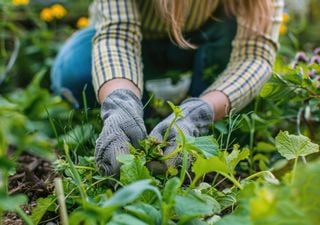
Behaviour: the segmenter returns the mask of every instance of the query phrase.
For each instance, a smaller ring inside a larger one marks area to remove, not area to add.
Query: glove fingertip
[[[151,132],[149,135],[149,137],[151,137],[155,139],[158,143],[161,143],[163,140],[163,135],[159,132]]]

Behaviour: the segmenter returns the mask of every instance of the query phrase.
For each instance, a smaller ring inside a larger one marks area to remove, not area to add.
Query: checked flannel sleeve
[[[246,26],[241,18],[237,18],[237,22],[238,26],[236,35],[232,44],[233,47],[230,60],[227,67],[217,79],[202,95],[211,91],[222,91],[228,98],[231,105],[231,109],[238,111],[248,104],[259,92],[265,82],[270,78],[272,71],[272,67],[278,45],[279,27],[281,23],[284,4],[284,0],[274,0],[274,14],[272,20],[272,22],[266,32],[260,35],[248,35],[246,32]]]
[[[141,43],[142,35],[140,29],[140,17],[137,2],[136,0],[96,0],[94,3],[95,10],[96,26],[97,31],[93,41],[92,65],[93,65],[93,85],[97,94],[102,85],[106,82],[115,78],[124,78],[132,81],[142,92],[143,82],[141,54]]]

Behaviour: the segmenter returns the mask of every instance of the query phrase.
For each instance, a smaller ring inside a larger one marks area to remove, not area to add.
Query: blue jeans
[[[230,18],[224,17],[224,20],[212,20],[203,25],[200,29],[195,32],[187,34],[187,39],[199,47],[195,50],[184,50],[171,43],[169,39],[153,40],[142,40],[142,59],[144,66],[143,74],[145,80],[153,78],[162,78],[164,73],[171,70],[176,70],[183,71],[192,70],[192,83],[189,92],[190,96],[197,96],[213,82],[216,76],[224,70],[229,60],[232,48],[231,44],[236,32],[236,22],[234,18]],[[71,102],[75,107],[79,107],[83,101],[82,96],[84,89],[88,102],[90,106],[98,106],[91,81],[91,73],[92,57],[91,53],[92,45],[92,39],[95,33],[94,27],[89,27],[77,32],[67,40],[59,52],[55,60],[51,73],[51,82],[53,91],[61,95]],[[209,76],[204,72],[210,70]]]

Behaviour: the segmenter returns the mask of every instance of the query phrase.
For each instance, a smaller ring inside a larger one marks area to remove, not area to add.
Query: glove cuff
[[[192,97],[194,98],[189,98],[185,100],[181,103],[181,107],[183,111],[188,110],[188,108],[192,108],[196,110],[200,110],[202,113],[201,117],[206,120],[210,121],[211,122],[213,120],[214,116],[214,111],[210,105],[205,101],[200,98]]]
[[[139,97],[135,95],[132,91],[125,89],[119,89],[112,91],[105,99],[101,105],[101,116],[102,120],[103,120],[109,116],[113,111],[121,109],[126,110],[130,109],[135,111],[136,113],[142,117],[143,117],[143,105]]]

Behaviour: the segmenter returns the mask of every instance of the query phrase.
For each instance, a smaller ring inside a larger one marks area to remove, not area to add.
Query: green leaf
[[[194,150],[202,154],[207,158],[209,158],[213,156],[217,156],[219,151],[219,144],[213,136],[203,136],[199,137],[187,137],[187,141],[186,146],[187,149]]]
[[[312,143],[308,137],[301,135],[291,135],[286,131],[280,131],[275,140],[276,142],[276,147],[282,156],[289,160],[292,159],[298,158],[300,156],[306,156],[308,155],[319,151],[319,145]]]
[[[143,192],[147,191],[151,191],[157,196],[159,201],[163,201],[159,190],[155,187],[150,184],[151,180],[141,180],[124,187],[117,191],[111,199],[103,204],[104,207],[109,207],[116,208],[124,206],[136,200]]]
[[[200,156],[199,156],[195,162],[192,167],[192,170],[195,174],[195,180],[196,180],[205,175],[205,174],[210,172],[227,173],[229,172],[228,166],[226,164],[222,159],[217,156],[207,159],[205,159]]]
[[[4,156],[0,156],[0,169],[3,170],[9,171],[11,169],[15,168],[15,163],[11,160],[8,158]]]
[[[138,219],[137,218],[127,214],[116,214],[108,224],[109,225],[148,225],[148,224]]]
[[[180,181],[178,177],[173,177],[167,181],[163,190],[163,201],[167,203],[167,204],[171,204],[174,200],[174,198],[177,192],[179,187],[180,187]]]
[[[233,173],[235,168],[239,162],[243,160],[248,158],[250,154],[250,150],[246,148],[240,151],[238,145],[234,145],[233,151],[229,154],[225,151],[224,153],[226,158],[226,163],[229,169],[229,173]]]
[[[289,183],[278,186],[270,185],[266,184],[262,185],[257,183],[250,183],[246,185],[239,195],[239,201],[240,203],[236,210],[230,215],[223,217],[216,225],[226,225],[230,224],[243,225],[280,225],[284,224],[293,225],[311,225],[318,224],[320,220],[320,216],[319,212],[320,206],[320,188],[319,190],[320,182],[319,176],[320,172],[320,160],[304,165],[299,165],[297,171],[295,179],[293,183]]]
[[[214,123],[214,128],[218,130],[221,134],[226,134],[228,133],[228,129],[226,123],[223,121],[218,121]]]
[[[69,217],[69,224],[72,225],[80,225],[78,224],[85,225],[91,225],[100,224],[103,220],[103,222],[107,220],[106,219],[102,217],[103,216],[101,214],[97,214],[94,212],[81,209],[76,209],[78,210],[73,211]],[[101,217],[99,219],[99,216],[101,216]],[[104,224],[106,224],[105,222]]]
[[[19,111],[19,109],[18,105],[13,103],[9,101],[5,98],[1,96],[0,97],[0,104],[1,108],[0,109],[0,113],[2,113],[6,111]]]
[[[274,145],[269,143],[263,142],[258,142],[255,148],[255,151],[263,152],[267,153],[276,151],[276,149]]]
[[[6,211],[14,211],[23,204],[25,204],[27,201],[28,200],[26,196],[21,194],[13,196],[9,196],[3,193],[0,193],[0,212],[1,210]]]
[[[138,203],[140,204],[131,205],[124,207],[126,211],[133,215],[137,218],[147,223],[148,224],[159,224],[161,221],[161,216],[160,211],[153,207],[153,206],[143,203]]]
[[[175,198],[175,209],[177,216],[184,218],[188,218],[189,220],[196,217],[204,215],[209,214],[212,212],[212,207],[208,206],[205,201],[199,198],[192,194],[188,194],[187,196],[183,196],[177,195]]]
[[[136,157],[132,155],[118,155],[117,160],[123,164],[120,169],[120,181],[124,184],[129,184],[139,180],[147,179],[152,178],[149,171],[145,165],[145,159],[142,157]]]
[[[221,220],[214,224],[217,225],[252,225],[254,224],[250,222],[249,217],[249,216],[230,215],[224,216]]]
[[[290,82],[291,83],[298,85],[301,85],[303,81],[302,76],[299,72],[293,70],[283,75],[282,78]]]
[[[259,94],[262,98],[265,98],[270,96],[275,92],[276,92],[278,87],[277,84],[269,82],[267,82],[262,88]]]
[[[95,134],[94,131],[92,124],[87,123],[87,124],[80,125],[76,126],[71,130],[65,134],[59,137],[60,140],[66,143],[70,146],[77,146],[82,144],[91,139],[94,135]]]
[[[39,224],[39,223],[44,215],[47,211],[50,206],[54,203],[55,199],[51,196],[50,196],[46,198],[41,198],[37,199],[37,203],[35,208],[32,211],[32,213],[30,217],[34,224]]]

